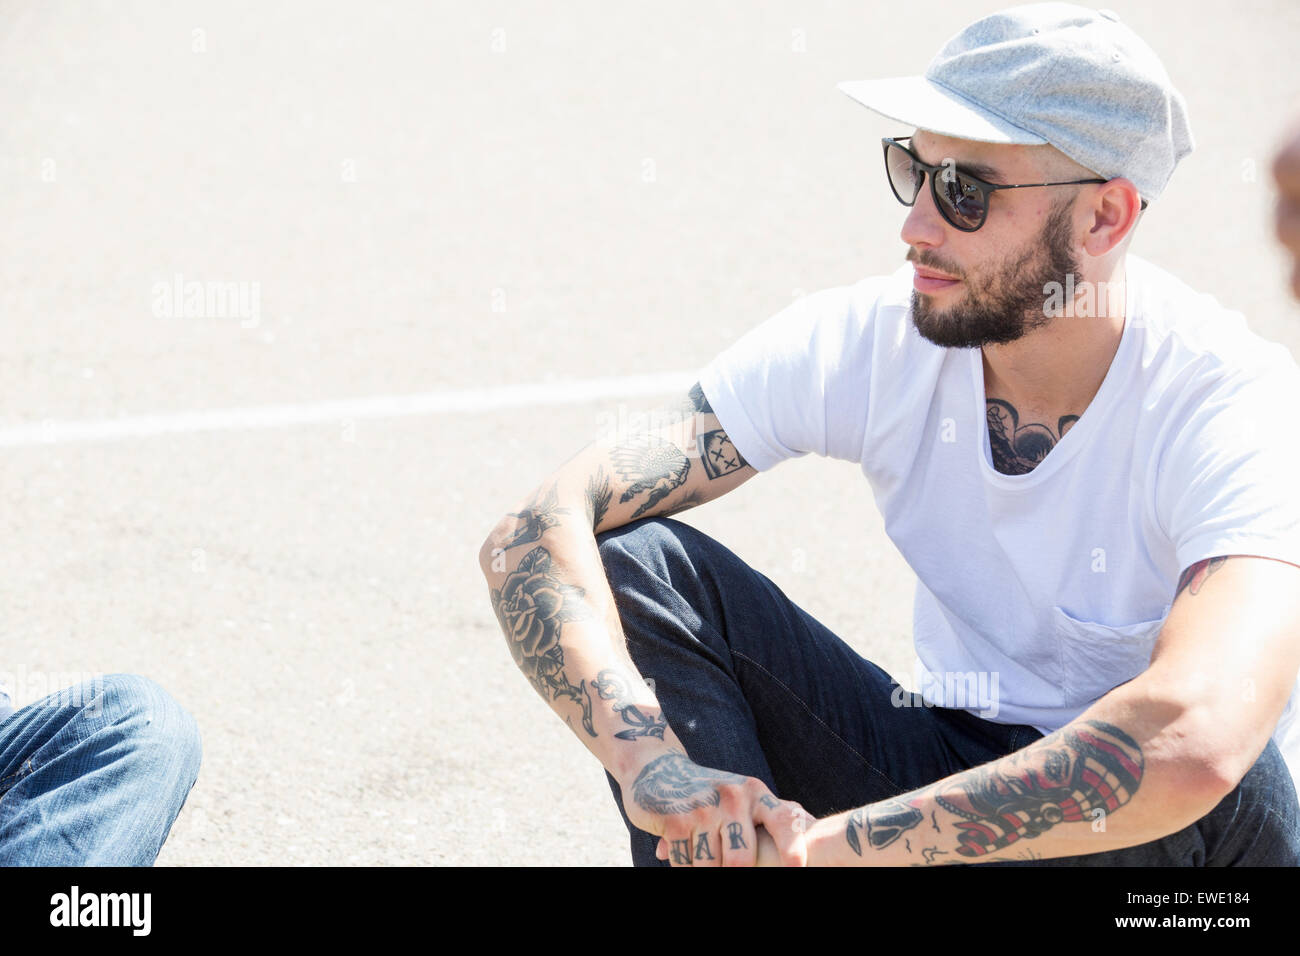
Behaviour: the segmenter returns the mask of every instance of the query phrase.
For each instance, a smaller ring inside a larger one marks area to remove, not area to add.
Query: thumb
[[[763,825],[776,844],[780,859],[780,865],[802,867],[807,865],[808,852],[805,834],[813,818],[801,805],[793,801],[781,801],[776,808],[761,805],[754,819]]]

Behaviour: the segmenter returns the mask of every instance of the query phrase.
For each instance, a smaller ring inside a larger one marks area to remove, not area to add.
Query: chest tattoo
[[[1018,475],[1030,473],[1047,455],[1080,417],[1072,414],[1059,417],[1055,429],[1040,423],[1020,423],[1016,409],[1006,400],[989,398],[987,402],[987,419],[993,465],[998,472],[1010,475]]]

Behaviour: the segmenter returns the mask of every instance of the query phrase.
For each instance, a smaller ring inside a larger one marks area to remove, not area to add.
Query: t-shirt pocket
[[[1120,626],[1077,620],[1058,606],[1051,609],[1061,652],[1065,707],[1085,707],[1147,669],[1159,632],[1172,605],[1166,605],[1158,618]]]

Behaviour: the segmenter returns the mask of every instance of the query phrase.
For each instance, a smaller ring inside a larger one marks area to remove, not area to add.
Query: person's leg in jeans
[[[991,723],[963,711],[927,707],[794,604],[771,582],[707,535],[673,519],[642,519],[596,538],[631,654],[643,676],[651,679],[667,719],[696,763],[760,778],[781,798],[798,801],[817,818],[910,791],[1023,748],[1042,736],[1032,727]],[[1067,859],[1091,865],[1205,864],[1274,862],[1295,851],[1295,795],[1275,747],[1214,813],[1182,832],[1143,847]],[[667,865],[653,856],[658,839],[629,825],[633,860],[639,865]],[[620,813],[624,810],[618,785],[609,778]]]
[[[13,713],[0,724],[0,863],[17,866],[152,865],[198,775],[201,745],[194,719],[162,688],[146,678],[119,674],[98,678],[54,694]]]
[[[721,544],[687,525],[671,519],[644,519],[598,536],[598,544],[632,657],[643,676],[651,680],[666,717],[695,763],[760,778],[781,798],[797,801],[817,818],[900,794],[1015,749],[1040,736],[1031,728],[948,719],[943,711],[921,706],[914,695],[903,693],[884,671],[864,659]],[[639,865],[655,865],[656,838],[629,825],[633,859]],[[609,778],[621,813],[623,809],[618,785]]]

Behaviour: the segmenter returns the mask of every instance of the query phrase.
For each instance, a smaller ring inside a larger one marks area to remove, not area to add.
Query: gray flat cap
[[[1144,199],[1153,200],[1163,191],[1177,163],[1194,149],[1185,103],[1155,53],[1112,12],[1052,1],[1010,8],[976,21],[946,43],[921,76],[843,82],[837,88],[871,110],[912,127],[956,138],[997,143],[1031,145],[1049,144],[1104,178],[1130,178]]]

